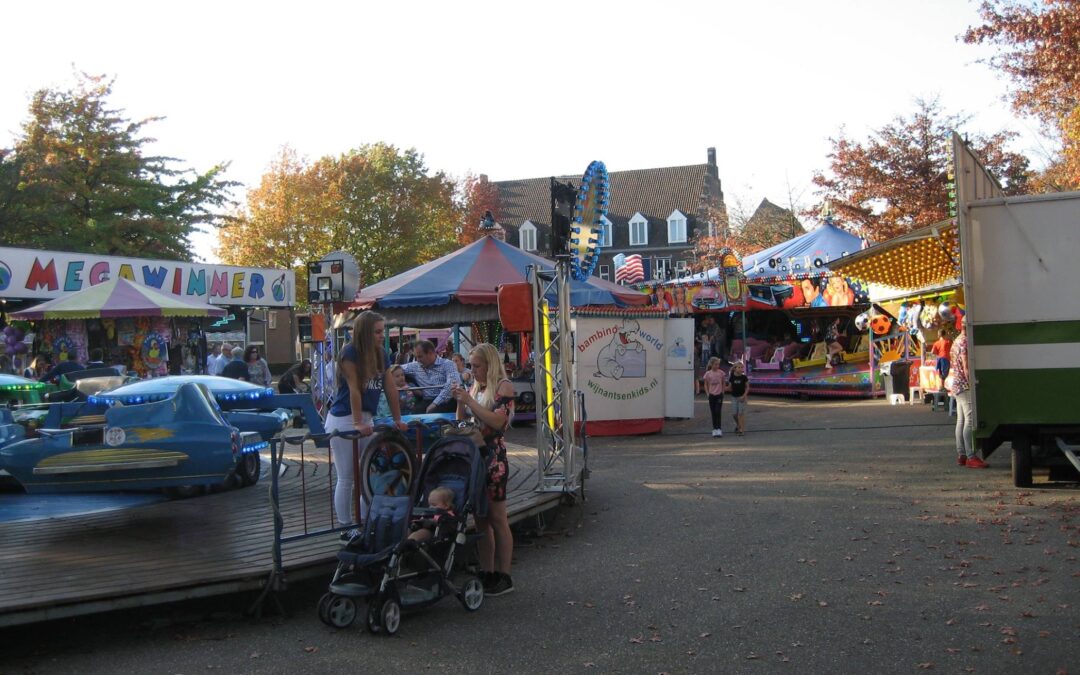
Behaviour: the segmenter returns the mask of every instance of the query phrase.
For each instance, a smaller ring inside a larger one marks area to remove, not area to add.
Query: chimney
[[[707,150],[707,164],[711,166],[716,166],[716,151],[715,147],[708,147]]]

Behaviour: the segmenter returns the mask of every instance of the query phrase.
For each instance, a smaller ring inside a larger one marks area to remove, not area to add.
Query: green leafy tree
[[[0,154],[0,238],[8,245],[116,255],[148,256],[169,259],[189,259],[188,237],[201,225],[214,225],[222,220],[218,210],[230,205],[229,190],[233,184],[221,178],[226,166],[219,165],[202,174],[177,167],[178,159],[145,154],[144,148],[155,140],[143,135],[144,128],[161,117],[132,121],[107,104],[113,82],[83,74],[73,91],[42,89],[33,95],[29,110],[30,114],[13,146]]]
[[[247,194],[247,209],[222,228],[217,254],[228,264],[286,267],[296,270],[298,288],[307,288],[306,263],[334,250],[344,250],[356,257],[366,286],[432,260],[456,248],[463,210],[455,202],[456,184],[441,173],[429,175],[422,156],[414,150],[401,151],[388,144],[366,145],[336,157],[327,156],[309,164],[286,147],[261,179],[260,185]]]
[[[965,120],[961,116],[945,114],[937,100],[919,100],[912,117],[899,116],[892,122],[873,132],[864,143],[843,136],[832,139],[829,173],[816,173],[812,179],[823,202],[828,201],[841,224],[875,241],[882,241],[943,220],[948,217],[948,166],[951,149],[949,142],[951,131],[961,129]],[[1028,160],[1004,148],[1015,133],[1000,132],[989,136],[976,135],[968,139],[988,169],[1002,182],[1008,194],[1023,194],[1027,188]],[[822,207],[820,202],[803,213],[814,216]]]

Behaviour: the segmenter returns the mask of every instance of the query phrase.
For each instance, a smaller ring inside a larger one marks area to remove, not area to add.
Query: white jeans
[[[336,518],[339,526],[355,525],[355,514],[353,508],[353,496],[355,485],[353,458],[353,440],[336,437],[330,441],[333,462],[336,474],[333,502]],[[342,416],[327,415],[325,431],[354,431],[351,413]],[[368,436],[357,439],[357,459],[361,458],[372,436]],[[366,517],[367,505],[361,496],[360,515],[362,520]],[[362,417],[364,424],[371,424],[372,416],[365,412]]]
[[[957,454],[966,458],[974,457],[973,440],[973,420],[971,406],[971,390],[968,389],[954,395],[957,413],[957,420],[955,430],[955,437]]]

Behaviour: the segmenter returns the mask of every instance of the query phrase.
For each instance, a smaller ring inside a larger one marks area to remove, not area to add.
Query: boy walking
[[[727,384],[727,388],[733,399],[732,403],[737,435],[742,436],[745,431],[745,417],[748,393],[750,388],[748,378],[745,374],[744,365],[740,360],[733,364]]]

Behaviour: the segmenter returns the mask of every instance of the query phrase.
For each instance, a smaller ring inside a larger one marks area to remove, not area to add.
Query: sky
[[[0,47],[0,146],[10,145],[26,117],[31,94],[42,87],[71,88],[76,70],[116,78],[111,102],[132,119],[165,116],[145,131],[158,140],[153,148],[200,172],[228,161],[227,177],[253,188],[284,144],[312,160],[378,141],[421,152],[429,169],[460,177],[470,172],[502,180],[580,173],[597,158],[614,171],[705,163],[708,148],[714,146],[728,208],[753,209],[764,197],[783,206],[816,202],[810,177],[828,166],[829,139],[842,133],[860,141],[898,116],[911,116],[916,98],[939,98],[946,112],[971,115],[966,131],[985,134],[1008,128],[1023,135],[1012,147],[1041,164],[1037,125],[1015,116],[1003,100],[1008,83],[980,60],[992,52],[957,40],[967,27],[978,23],[977,3],[966,0],[765,0],[753,3],[703,0],[546,2],[322,2],[289,3],[191,0],[180,3],[57,0],[46,4],[16,3],[4,9],[6,29]],[[196,256],[214,262],[212,234],[193,239]]]

